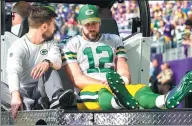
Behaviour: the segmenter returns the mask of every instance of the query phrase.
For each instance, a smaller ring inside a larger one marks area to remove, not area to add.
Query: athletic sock
[[[108,110],[119,109],[123,108],[119,103],[117,99],[114,97],[112,93],[107,90],[107,89],[104,88],[100,90],[99,93],[99,97],[98,101],[100,106],[102,109],[103,110]]]
[[[118,97],[113,96],[111,100],[111,104],[114,109],[119,109],[126,108],[122,106],[124,105],[121,105],[117,98]]]
[[[156,98],[155,103],[157,108],[165,109],[165,95],[160,95]]]

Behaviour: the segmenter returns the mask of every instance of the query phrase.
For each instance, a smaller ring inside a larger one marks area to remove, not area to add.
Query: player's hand
[[[49,68],[50,67],[48,62],[43,62],[39,64],[34,67],[31,73],[31,75],[33,78],[34,79],[39,79]]]
[[[14,120],[16,118],[17,112],[20,108],[22,111],[23,107],[23,106],[19,91],[13,91],[12,93],[11,106],[11,110],[13,118]]]

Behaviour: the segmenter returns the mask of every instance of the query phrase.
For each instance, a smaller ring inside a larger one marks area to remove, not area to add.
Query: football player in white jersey
[[[180,84],[166,95],[162,95],[156,94],[151,91],[149,87],[144,84],[131,84],[131,77],[128,66],[127,62],[126,51],[122,41],[118,35],[110,34],[101,34],[100,31],[101,18],[100,18],[98,10],[94,5],[85,5],[80,9],[78,17],[78,21],[81,28],[82,36],[78,35],[71,38],[63,47],[63,52],[62,59],[64,67],[69,77],[75,86],[75,92],[77,96],[77,105],[78,109],[82,110],[86,109],[91,110],[105,110],[127,108],[134,109],[138,107],[139,105],[144,108],[172,108],[176,107],[179,103],[189,92],[192,88],[192,82],[191,71],[182,79]]]
[[[35,109],[39,109],[38,104],[40,104],[40,107],[47,109],[51,108],[55,108],[63,105],[70,104],[70,99],[73,103],[72,95],[73,97],[73,90],[68,90],[64,91],[62,88],[62,83],[60,78],[56,70],[61,69],[61,56],[59,48],[57,43],[53,41],[46,41],[52,37],[55,30],[55,21],[56,13],[47,7],[32,7],[30,15],[28,19],[29,27],[29,32],[22,37],[16,40],[11,46],[8,51],[7,61],[7,65],[8,85],[1,84],[1,103],[10,108],[12,112],[14,119],[18,110],[24,107],[28,110]]]

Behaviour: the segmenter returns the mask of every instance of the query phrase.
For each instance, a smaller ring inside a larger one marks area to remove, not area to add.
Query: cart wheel
[[[41,119],[37,121],[35,125],[47,125],[47,123],[42,119]]]

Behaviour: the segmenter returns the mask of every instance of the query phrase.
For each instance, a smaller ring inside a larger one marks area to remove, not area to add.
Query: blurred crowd
[[[139,9],[138,5],[136,1],[124,1],[126,2],[119,4],[121,3],[115,3],[111,9],[113,17],[116,21],[118,26],[119,31],[122,32],[120,31],[124,30],[132,29],[132,18],[139,17],[140,17]]]
[[[153,37],[153,41],[159,44],[159,46],[163,46],[162,50],[159,52],[162,53],[168,49],[184,46],[192,46],[191,32],[192,24],[192,1],[166,1],[156,2],[158,1],[154,2],[156,3],[150,4],[151,24],[151,36]]]
[[[80,34],[79,28],[78,27],[78,23],[76,19],[76,18],[78,14],[79,10],[83,5],[75,4],[61,4],[51,3],[50,5],[54,6],[57,14],[58,14],[58,17],[56,19],[56,27],[57,29],[55,34],[54,39],[59,42],[60,41],[67,37],[73,36],[79,34]],[[131,33],[132,24],[132,20],[131,19],[135,17],[139,17],[139,8],[136,1],[126,1],[125,2],[120,4],[116,3],[115,3],[111,9],[113,17],[117,22],[118,28],[121,34],[123,31],[126,35]],[[6,14],[8,14],[11,12],[11,8],[13,3],[6,3]],[[30,3],[33,5],[37,4],[39,3]]]
[[[58,41],[62,40],[66,37],[69,37],[75,35],[80,34],[79,29],[77,25],[77,21],[76,18],[80,9],[82,5],[72,4],[54,4],[55,8],[56,8],[56,12],[58,15],[57,20],[56,18],[57,28],[57,32],[55,36],[55,39]],[[111,9],[113,17],[116,21],[118,25],[118,28],[120,32],[122,31],[127,32],[131,32],[130,30],[132,27],[132,21],[131,19],[135,17],[139,17],[139,9],[137,5],[137,2],[133,1],[125,1],[125,2],[121,4],[115,3]]]
[[[151,19],[151,35],[153,39],[154,42],[159,43],[164,46],[161,52],[162,52],[168,49],[183,46],[181,45],[188,46],[192,46],[191,37],[192,15],[192,2],[190,1],[154,1],[149,3]],[[66,37],[71,36],[78,34],[79,34],[79,30],[77,26],[76,16],[77,16],[79,9],[82,5],[68,4],[55,4],[56,10],[57,15],[58,13],[57,21],[56,19],[58,31],[56,34],[55,39],[59,41]],[[115,3],[111,9],[113,17],[116,21],[117,22],[120,33],[123,32],[131,32],[132,24],[132,18],[139,17],[140,15],[139,8],[137,2],[133,1],[124,1],[126,2],[120,4],[116,3]]]
[[[159,64],[157,59],[153,59],[150,65],[150,70],[149,74],[150,76],[149,81],[151,89],[154,93],[162,94],[162,95],[167,93],[175,86],[174,83],[173,74],[174,74],[169,64],[167,63],[162,63],[161,65]]]
[[[162,47],[161,53],[168,49],[183,46],[181,45],[188,46],[192,46],[191,32],[192,22],[192,1],[149,1],[150,12],[151,18],[151,35],[155,44]],[[76,35],[81,33],[80,32],[78,27],[78,23],[76,19],[78,12],[82,5],[72,4],[56,4],[52,3],[51,5],[55,6],[56,12],[59,15],[56,19],[57,31],[54,38],[56,41],[60,41],[67,37]],[[134,0],[130,0],[120,4],[115,3],[111,9],[113,17],[116,21],[121,35],[122,33],[129,34],[131,33],[132,23],[132,18],[140,17],[140,14],[138,4]],[[11,5],[9,2],[6,7],[7,12],[11,11],[10,7]]]
[[[55,40],[59,41],[62,40],[67,37],[73,36],[79,34],[80,34],[80,30],[79,29],[77,20],[76,20],[79,10],[82,6],[83,5],[69,4],[54,4],[55,8],[56,8],[56,12],[58,16],[56,19],[57,29],[57,31],[55,35]]]

